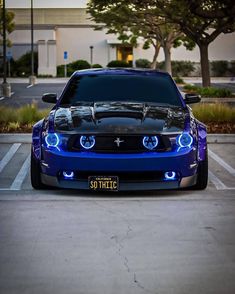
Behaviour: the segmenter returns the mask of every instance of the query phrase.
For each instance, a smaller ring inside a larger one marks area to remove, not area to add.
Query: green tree
[[[156,68],[159,51],[161,46],[163,48],[165,56],[165,70],[171,73],[171,48],[179,46],[182,44],[186,46],[187,49],[193,49],[193,42],[186,40],[186,36],[180,30],[178,25],[166,23],[165,18],[158,16],[155,11],[148,7],[143,1],[142,6],[138,6],[132,1],[126,0],[128,1],[121,0],[117,1],[109,0],[90,0],[88,4],[88,11],[91,15],[94,21],[102,24],[96,29],[103,29],[105,26],[108,30],[108,33],[114,33],[119,35],[119,39],[123,41],[123,43],[130,43],[134,46],[137,46],[138,38],[140,37],[145,40],[143,48],[147,50],[150,46],[154,46],[154,54],[151,66],[152,68]]]
[[[167,22],[177,24],[182,32],[183,32],[198,45],[200,52],[200,56],[203,87],[210,86],[210,73],[209,69],[208,46],[222,33],[232,33],[235,29],[235,16],[234,18],[235,5],[234,1],[228,0],[223,1],[217,0],[147,0],[143,1],[137,0],[129,0],[136,9],[143,9],[147,5],[157,16],[165,18]]]
[[[15,26],[14,19],[14,13],[6,10],[6,30],[8,34],[12,32],[13,31]],[[3,3],[4,2],[0,1],[0,43],[1,47],[3,43]],[[9,39],[7,39],[7,46],[10,47],[11,45],[11,43]]]

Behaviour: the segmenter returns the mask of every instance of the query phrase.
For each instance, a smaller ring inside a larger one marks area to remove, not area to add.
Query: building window
[[[117,45],[117,60],[124,61],[125,61],[131,65],[129,66],[132,66],[133,58],[133,47],[129,46],[121,45]]]

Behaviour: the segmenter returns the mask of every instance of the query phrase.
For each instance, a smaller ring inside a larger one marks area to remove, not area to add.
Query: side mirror
[[[57,101],[57,94],[55,93],[45,93],[44,95],[43,93],[42,100],[43,101],[47,103],[51,103],[55,104]]]
[[[201,96],[193,93],[189,93],[191,94],[185,94],[184,99],[184,100],[186,104],[190,104],[197,103],[201,101]]]

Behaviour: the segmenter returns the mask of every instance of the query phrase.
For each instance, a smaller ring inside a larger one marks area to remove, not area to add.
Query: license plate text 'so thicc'
[[[89,188],[90,189],[96,191],[118,191],[119,187],[119,180],[117,176],[91,176],[88,178]]]

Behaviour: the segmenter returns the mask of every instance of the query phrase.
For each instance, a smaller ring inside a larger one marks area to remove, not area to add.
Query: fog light
[[[165,174],[165,179],[168,180],[175,180],[176,178],[176,173],[173,171],[167,171],[169,172],[165,172],[164,176]]]
[[[64,178],[69,179],[75,178],[74,177],[74,172],[72,171],[63,171],[63,174]]]

